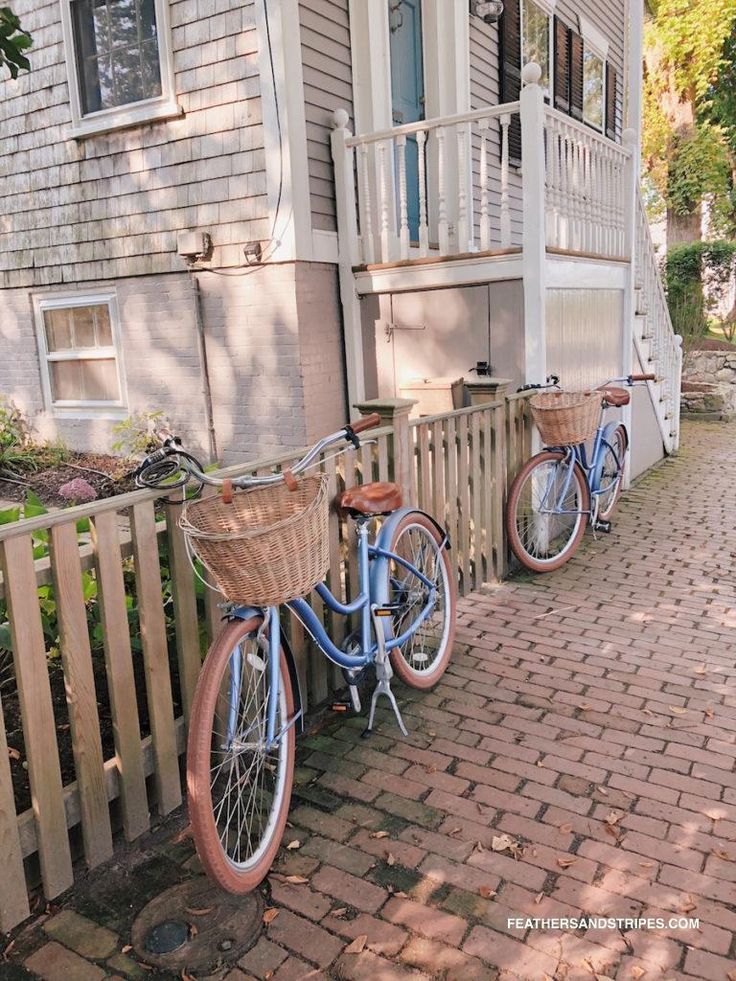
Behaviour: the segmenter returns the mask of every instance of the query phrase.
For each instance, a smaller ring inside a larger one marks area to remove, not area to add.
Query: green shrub
[[[687,338],[701,336],[708,331],[708,313],[723,295],[733,274],[736,257],[736,243],[722,240],[711,242],[698,241],[674,247],[668,253],[666,259],[666,283],[668,306],[675,331]]]
[[[138,456],[146,454],[159,447],[154,435],[156,428],[164,425],[164,413],[160,410],[145,412],[137,412],[112,426],[117,438],[112,444],[113,452],[121,452],[128,456]]]

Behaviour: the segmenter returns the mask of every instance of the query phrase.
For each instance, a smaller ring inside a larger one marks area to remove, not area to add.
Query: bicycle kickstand
[[[387,696],[395,715],[399,728],[404,736],[409,736],[395,697],[390,686],[390,681],[393,675],[389,657],[385,648],[384,627],[375,605],[371,611],[378,648],[375,663],[375,667],[377,683],[372,696],[367,727],[362,734],[363,738],[368,738],[372,730],[378,697],[382,694]]]

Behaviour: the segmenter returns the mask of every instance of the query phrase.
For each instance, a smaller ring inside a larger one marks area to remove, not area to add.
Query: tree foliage
[[[24,53],[32,46],[32,39],[30,34],[22,29],[19,18],[7,7],[2,7],[0,11],[0,68],[7,68],[12,78],[17,78],[20,70],[30,70],[30,62]]]
[[[645,27],[644,157],[647,170],[672,215],[683,216],[698,211],[704,195],[712,195],[719,205],[715,213],[716,219],[731,210],[732,175],[736,140],[734,92],[736,44],[736,5],[733,0],[658,0]],[[733,87],[728,92],[728,79]]]

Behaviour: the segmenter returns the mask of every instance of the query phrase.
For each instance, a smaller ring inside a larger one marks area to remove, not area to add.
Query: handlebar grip
[[[658,380],[656,374],[652,373],[647,373],[643,374],[632,374],[630,377],[632,381],[647,381],[649,380],[654,381]]]
[[[179,443],[182,441],[172,433],[169,429],[162,427],[154,431],[154,436],[160,441],[162,445],[166,445],[170,442]]]
[[[378,427],[381,422],[381,416],[377,413],[372,413],[356,422],[350,424],[349,428],[353,433],[357,433]]]

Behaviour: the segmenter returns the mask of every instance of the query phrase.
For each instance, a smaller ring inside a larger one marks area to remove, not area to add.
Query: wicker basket
[[[301,480],[294,492],[281,484],[236,493],[231,503],[225,503],[220,496],[207,497],[187,505],[179,523],[195,553],[212,575],[217,586],[228,600],[256,606],[276,606],[307,593],[325,577],[329,564],[327,477],[314,475]]]
[[[544,443],[549,446],[560,446],[583,443],[593,436],[599,423],[601,399],[600,394],[587,392],[550,392],[537,393],[530,401],[531,412]]]

